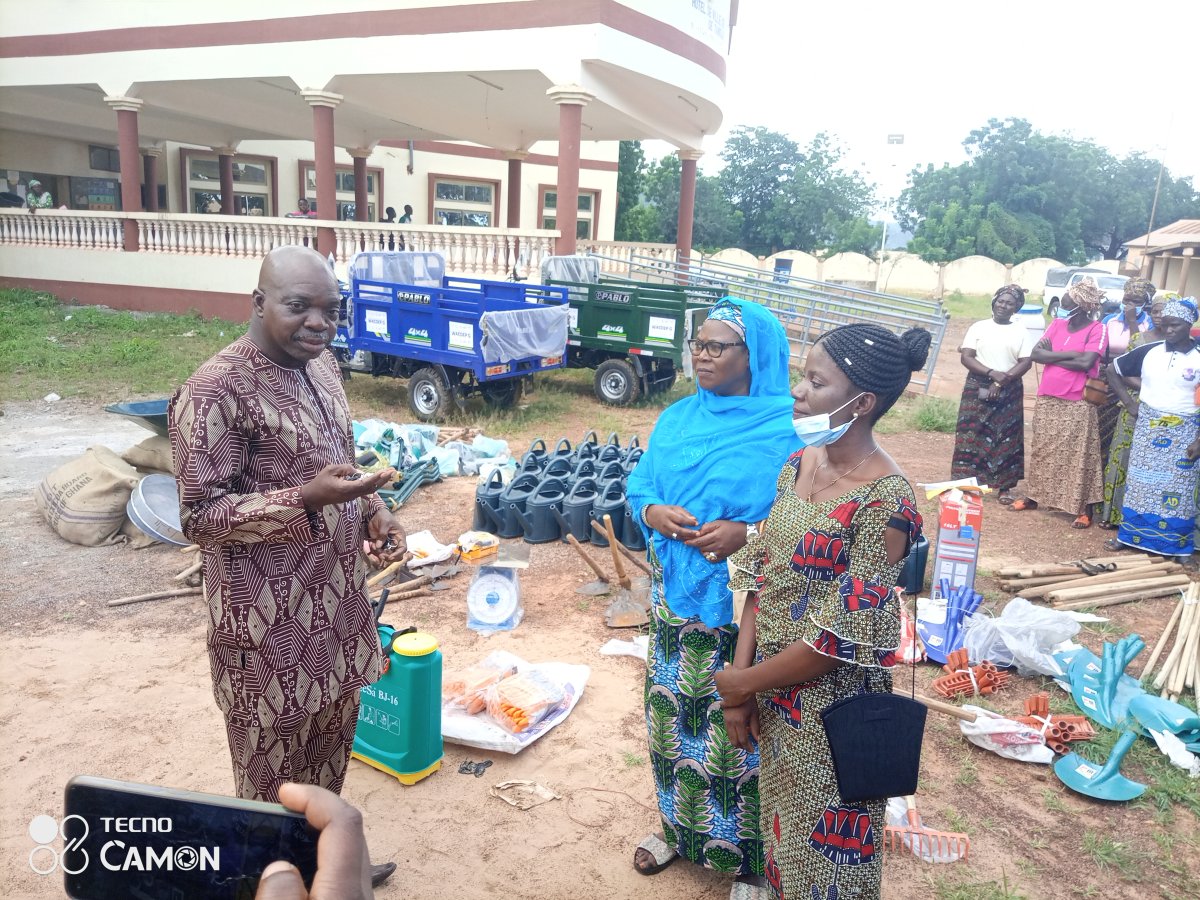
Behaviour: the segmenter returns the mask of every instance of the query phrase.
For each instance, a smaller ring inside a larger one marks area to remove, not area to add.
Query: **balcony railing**
[[[447,271],[458,274],[503,277],[515,271],[521,278],[536,277],[542,260],[553,253],[557,231],[525,229],[501,229],[344,222],[331,223],[310,219],[159,213],[95,212],[91,211],[0,209],[0,245],[14,245],[116,251],[123,249],[125,221],[136,222],[139,250],[145,253],[260,258],[273,248],[286,245],[310,246],[323,253],[332,252],[339,263],[362,251],[404,249],[440,252],[445,258]],[[332,247],[320,246],[317,229],[332,228],[334,239]]]

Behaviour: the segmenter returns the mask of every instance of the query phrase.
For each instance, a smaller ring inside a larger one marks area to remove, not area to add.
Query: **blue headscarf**
[[[702,523],[718,519],[750,523],[765,519],[774,500],[777,475],[789,455],[801,446],[792,426],[787,337],[784,328],[770,311],[751,301],[726,296],[709,316],[743,331],[749,357],[751,383],[749,396],[720,396],[698,386],[696,394],[677,401],[659,416],[648,448],[628,479],[627,496],[636,517],[647,504],[682,505]],[[698,551],[643,526],[663,569],[664,597],[673,614],[687,618],[697,616],[711,628],[732,622],[732,601],[726,562],[711,563]]]

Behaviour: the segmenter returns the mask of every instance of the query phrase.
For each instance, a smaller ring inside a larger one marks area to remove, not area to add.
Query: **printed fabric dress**
[[[758,756],[735,748],[728,738],[713,676],[733,660],[738,630],[735,625],[709,627],[698,617],[681,617],[672,612],[663,597],[662,567],[652,551],[652,602],[645,707],[651,761],[665,840],[682,857],[703,866],[735,875],[764,875],[763,847],[759,835]]]
[[[884,801],[849,804],[842,802],[820,713],[835,701],[863,692],[890,692],[900,630],[894,590],[902,564],[888,562],[884,536],[889,526],[906,534],[908,550],[919,538],[922,524],[909,483],[901,476],[888,476],[817,504],[801,500],[793,490],[803,451],[791,457],[779,476],[777,498],[762,536],[732,558],[737,569],[730,587],[755,591],[758,659],[767,659],[797,641],[846,663],[817,679],[759,695],[761,824],[767,879],[778,897],[790,900],[878,899],[881,887]],[[887,735],[879,735],[880,765],[887,765]]]

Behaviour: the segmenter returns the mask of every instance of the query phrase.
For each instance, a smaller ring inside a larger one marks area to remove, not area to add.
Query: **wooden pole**
[[[1158,588],[1153,588],[1101,597],[1053,604],[1052,608],[1056,610],[1068,611],[1092,608],[1097,608],[1131,602],[1158,598],[1175,594],[1178,590],[1178,586],[1166,586]]]
[[[1186,600],[1186,594],[1179,601],[1172,613],[1160,637],[1156,643],[1148,660],[1142,672],[1142,679],[1151,674],[1157,662],[1162,651],[1167,644],[1170,634],[1180,620]],[[1192,589],[1188,590],[1187,594],[1192,594]]]
[[[124,597],[108,601],[107,606],[112,607],[153,600],[164,599],[197,594],[203,591],[201,587],[180,588]]]
[[[976,714],[964,710],[954,705],[920,695],[916,695],[915,699],[934,711],[968,722],[975,722],[977,718]]]
[[[1182,587],[1190,583],[1190,578],[1185,574],[1177,574],[1154,578],[1137,578],[1129,581],[1067,589],[1057,589],[1048,593],[1047,597],[1052,602],[1068,602],[1119,593],[1130,593],[1145,589],[1162,587],[1170,585]]]
[[[398,561],[390,564],[385,568],[367,580],[366,584],[368,588],[372,588],[382,583],[399,571],[406,564],[402,561]]]
[[[1164,689],[1170,676],[1180,657],[1191,629],[1192,622],[1200,606],[1195,600],[1195,590],[1190,590],[1187,596],[1178,631],[1176,640],[1159,673],[1155,678],[1152,685],[1155,690],[1160,690]]]
[[[651,575],[651,568],[633,552],[620,542],[616,542],[616,545],[623,555],[636,567],[646,575]],[[591,523],[592,528],[607,537],[607,533],[600,524],[593,519]]]
[[[1154,566],[1152,572],[1144,571],[1152,567],[1145,566],[1129,570],[1125,570],[1063,581],[1048,585],[1037,586],[1025,591],[1020,595],[1028,599],[1041,597],[1053,591],[1093,585],[1128,581],[1136,577],[1159,577],[1163,575],[1176,574],[1183,571],[1183,567],[1178,565]]]

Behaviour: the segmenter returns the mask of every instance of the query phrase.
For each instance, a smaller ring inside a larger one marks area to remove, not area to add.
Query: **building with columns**
[[[75,295],[108,303],[133,278],[162,296],[148,308],[172,308],[173,285],[145,256],[206,256],[205,281],[223,295],[242,277],[241,266],[214,266],[218,259],[250,261],[280,243],[308,243],[343,260],[357,249],[394,245],[397,229],[409,247],[446,249],[451,270],[494,275],[519,267],[531,272],[541,255],[610,249],[616,210],[617,141],[655,138],[677,146],[683,163],[678,255],[690,253],[692,197],[704,138],[717,130],[737,0],[447,0],[387,5],[361,0],[296,0],[286,5],[211,0],[203,6],[123,0],[94,4],[47,0],[39,5],[5,2],[5,34],[0,39],[0,164],[9,193],[23,199],[30,179],[38,179],[65,211],[0,210],[0,253],[5,283],[73,287]],[[401,214],[411,205],[412,222],[398,226],[379,224],[387,206]],[[139,254],[136,265],[97,260],[116,251]],[[308,218],[295,215],[301,198],[316,209]]]

